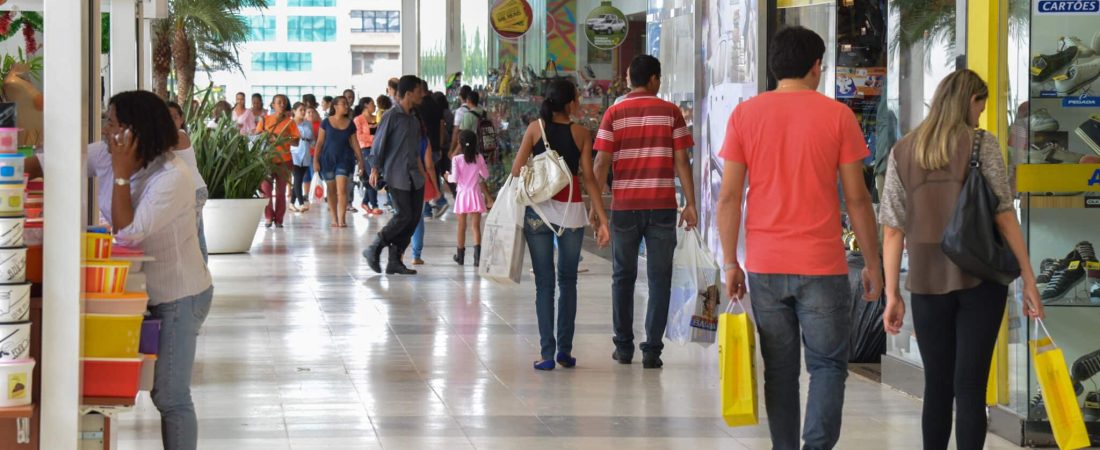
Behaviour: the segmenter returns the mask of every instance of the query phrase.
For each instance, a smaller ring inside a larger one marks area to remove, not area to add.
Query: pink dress
[[[454,214],[482,213],[486,212],[486,203],[479,183],[489,177],[488,169],[482,156],[478,155],[475,163],[467,163],[464,156],[460,154],[454,157],[452,161],[452,172],[449,180],[457,185],[454,210]]]

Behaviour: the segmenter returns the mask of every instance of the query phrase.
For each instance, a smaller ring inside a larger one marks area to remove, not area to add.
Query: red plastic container
[[[91,397],[134,398],[137,394],[140,382],[142,359],[138,358],[112,359],[104,358],[82,358],[83,370],[83,396]]]

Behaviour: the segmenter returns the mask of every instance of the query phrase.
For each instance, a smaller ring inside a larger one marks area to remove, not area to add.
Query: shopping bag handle
[[[742,313],[747,313],[747,309],[740,303],[746,300],[743,299],[736,301],[730,298],[728,304],[725,310],[726,313],[734,313],[734,306],[740,308]]]
[[[1044,322],[1039,318],[1034,319],[1037,325],[1035,328],[1036,338],[1037,340],[1040,336],[1040,329],[1044,335],[1049,338],[1051,342],[1051,346],[1057,347],[1053,339],[1053,337],[1045,326]]]

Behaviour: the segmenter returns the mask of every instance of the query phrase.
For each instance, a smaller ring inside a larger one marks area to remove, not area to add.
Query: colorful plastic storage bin
[[[16,248],[24,246],[25,242],[24,238],[25,230],[25,225],[26,219],[22,216],[16,216],[14,217],[0,217],[0,248]]]
[[[0,128],[0,153],[14,153],[18,151],[18,136],[19,128]]]
[[[93,293],[84,295],[85,305],[85,313],[90,314],[137,315],[143,315],[147,308],[148,295],[142,292],[125,292],[121,294],[99,294]],[[2,294],[2,286],[0,286],[0,294]]]
[[[27,248],[0,248],[0,284],[20,284],[26,281],[28,257],[28,252]]]
[[[31,283],[0,285],[0,323],[4,323],[25,322],[29,320]]]
[[[145,318],[141,327],[141,337],[139,347],[139,352],[148,355],[155,355],[159,354],[159,337],[161,326],[161,320],[157,319]]]
[[[21,181],[16,182],[0,182],[0,215],[7,216],[18,216],[23,215],[24,201],[24,190],[25,184]]]
[[[36,362],[33,358],[17,361],[0,363],[0,388],[4,389],[0,395],[0,408],[12,407],[29,405],[32,401],[33,370]]]
[[[111,293],[120,294],[125,292],[126,282],[131,263],[123,261],[88,261],[83,264],[85,273],[84,286],[84,293]]]
[[[84,337],[83,341],[82,356],[88,358],[132,358],[137,356],[140,342],[140,330],[143,317],[139,315],[84,314],[83,319]]]
[[[112,235],[104,233],[86,233],[83,234],[83,246],[82,259],[89,262],[94,261],[106,261],[111,258],[112,242]]]
[[[139,390],[142,391],[150,391],[154,388],[155,374],[155,366],[157,359],[157,355],[142,355],[142,361],[140,377]]]
[[[137,395],[139,385],[143,358],[82,358],[83,374],[83,396],[90,397],[133,398]]]
[[[0,182],[23,182],[25,173],[24,170],[24,157],[17,153],[0,153]]]

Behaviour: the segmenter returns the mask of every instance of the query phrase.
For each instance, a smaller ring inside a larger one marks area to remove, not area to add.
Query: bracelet
[[[729,271],[740,267],[738,263],[727,263],[722,266],[723,273],[724,272]]]

